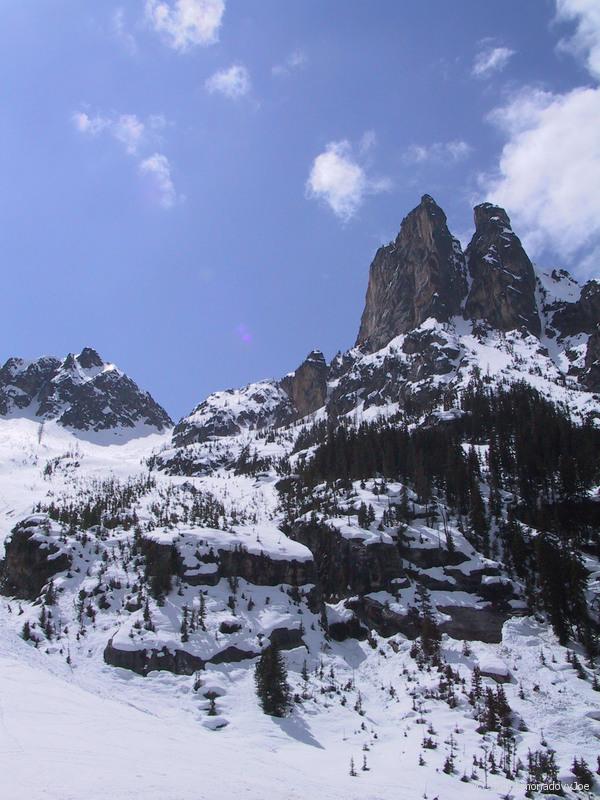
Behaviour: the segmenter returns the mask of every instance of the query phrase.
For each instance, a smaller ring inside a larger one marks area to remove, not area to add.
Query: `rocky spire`
[[[475,232],[466,252],[467,265],[471,280],[471,286],[465,307],[465,318],[484,320],[496,329],[506,331],[524,326],[534,335],[539,336],[541,328],[535,297],[536,280],[533,267],[519,239],[512,229],[509,217],[503,209],[490,203],[482,203],[474,208]]]
[[[424,195],[419,205],[405,217],[396,240],[378,250],[370,268],[369,281],[357,344],[369,351],[374,351],[384,346],[397,335],[412,330],[430,316],[444,322],[460,311],[467,289],[464,257],[459,242],[449,233],[444,212],[429,195]]]
[[[301,418],[323,406],[326,402],[327,390],[327,381],[328,367],[323,354],[320,350],[313,350],[296,370],[283,378],[280,384],[294,405],[298,418]]]

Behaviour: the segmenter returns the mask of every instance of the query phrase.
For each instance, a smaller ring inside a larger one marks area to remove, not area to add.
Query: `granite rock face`
[[[282,379],[280,385],[288,395],[295,409],[297,418],[301,418],[324,406],[327,398],[327,389],[328,367],[322,352],[318,350],[313,350],[296,370]]]
[[[536,282],[533,266],[520,241],[512,229],[509,217],[503,209],[490,203],[484,203],[475,207],[474,213],[476,230],[466,252],[467,264],[472,283],[465,306],[465,317],[472,320],[484,320],[492,327],[500,331],[506,331],[524,327],[535,336],[540,336],[541,326],[535,298]]]
[[[395,241],[379,249],[371,265],[365,307],[356,344],[368,352],[373,352],[384,346],[394,337],[417,327],[429,317],[444,321],[459,313],[467,290],[465,261],[460,244],[449,232],[444,212],[429,195],[424,195],[419,205],[403,220],[400,231]]]

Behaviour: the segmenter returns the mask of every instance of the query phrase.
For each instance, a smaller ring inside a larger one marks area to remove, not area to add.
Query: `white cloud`
[[[290,53],[283,63],[272,66],[272,73],[274,76],[281,77],[291,74],[291,73],[300,69],[306,65],[307,61],[307,55],[301,50],[296,50]]]
[[[549,246],[566,257],[572,257],[579,248],[592,243],[600,234],[600,137],[597,130],[600,117],[600,89],[584,87],[562,94],[555,94],[537,89],[523,89],[504,106],[492,111],[491,120],[506,134],[507,140],[502,150],[496,174],[481,179],[486,198],[503,205],[523,228],[528,245],[537,253]]]
[[[472,74],[478,77],[487,77],[496,72],[502,71],[506,66],[511,57],[515,54],[515,51],[506,47],[499,46],[497,47],[487,47],[483,49],[476,55],[472,70]]]
[[[469,156],[472,150],[471,146],[466,142],[462,140],[452,140],[447,142],[437,142],[430,145],[413,145],[408,148],[404,155],[404,161],[407,163],[422,163],[430,161],[437,163],[458,162]]]
[[[250,91],[251,85],[250,76],[248,71],[243,65],[232,65],[231,67],[216,72],[205,81],[205,87],[211,93],[220,93],[229,98],[236,99],[245,95]]]
[[[124,114],[107,116],[99,114],[91,116],[86,112],[80,111],[72,114],[72,121],[77,131],[85,135],[96,136],[102,133],[107,133],[124,147],[127,153],[132,154],[136,153],[145,136],[146,128],[145,124],[134,114]]]
[[[325,201],[336,215],[345,222],[351,219],[358,210],[367,195],[381,192],[390,188],[390,182],[386,179],[373,179],[368,176],[364,167],[355,160],[350,143],[346,140],[329,143],[323,152],[314,159],[306,186],[307,197]]]
[[[527,245],[535,254],[550,248],[578,265],[583,274],[598,268],[597,258],[600,248],[600,138],[597,131],[600,117],[600,86],[578,87],[562,94],[526,87],[492,112],[489,118],[506,136],[496,172],[479,177],[486,198],[505,206],[522,230]],[[560,44],[582,59],[593,77],[600,78],[600,4],[595,0],[557,0],[557,20],[576,22],[575,34]]]
[[[600,3],[596,0],[557,0],[557,20],[568,22],[576,21],[576,28],[574,34],[567,38],[562,39],[559,45],[561,49],[566,50],[582,58],[591,74],[596,78],[600,78]]]
[[[158,153],[154,154],[141,161],[138,168],[141,175],[145,176],[150,180],[154,190],[156,192],[159,204],[164,208],[168,209],[174,206],[177,199],[174,183],[172,179],[170,162],[164,154]]]
[[[146,16],[156,31],[164,36],[165,40],[172,48],[181,52],[185,51],[196,45],[209,45],[218,41],[218,34],[220,29],[225,8],[225,0],[146,0]]]

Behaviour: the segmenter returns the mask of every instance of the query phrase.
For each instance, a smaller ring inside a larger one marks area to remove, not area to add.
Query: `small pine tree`
[[[305,661],[304,659],[302,668],[301,673],[302,680],[306,683],[308,682],[309,676],[306,659]]]
[[[584,758],[578,759],[575,756],[571,770],[572,774],[576,777],[577,781],[582,784],[586,784],[591,788],[594,784],[594,777],[592,772]]]

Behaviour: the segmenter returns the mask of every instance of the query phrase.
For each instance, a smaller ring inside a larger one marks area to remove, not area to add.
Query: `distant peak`
[[[306,356],[305,362],[313,362],[326,363],[325,358],[323,352],[319,349],[314,349]]]
[[[476,228],[489,224],[501,225],[502,227],[512,229],[510,219],[506,211],[501,207],[489,202],[484,202],[474,207],[474,219]]]
[[[89,369],[95,367],[101,367],[104,363],[102,359],[96,350],[86,346],[76,358],[80,366],[84,369]]]

